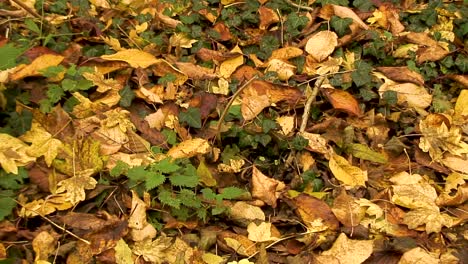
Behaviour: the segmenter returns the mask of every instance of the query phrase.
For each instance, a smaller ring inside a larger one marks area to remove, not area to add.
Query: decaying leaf
[[[180,158],[189,158],[199,154],[206,154],[210,149],[211,148],[209,144],[206,140],[199,138],[195,138],[193,139],[187,140],[182,142],[178,145],[170,149],[167,153],[167,155],[175,159]]]
[[[252,196],[259,199],[263,201],[274,208],[276,207],[277,201],[281,193],[280,192],[285,189],[285,184],[282,182],[266,176],[259,170],[255,167],[253,167],[252,176]]]
[[[36,158],[27,154],[27,151],[30,147],[22,141],[16,138],[4,133],[0,133],[0,142],[3,142],[0,145],[0,164],[5,171],[9,173],[18,174],[18,166],[23,166],[31,162],[36,160]]]
[[[262,242],[278,240],[280,238],[272,236],[272,231],[271,233],[272,225],[273,224],[269,223],[263,222],[258,225],[253,222],[248,225],[247,229],[248,233],[248,237],[251,241],[258,242]]]
[[[338,37],[335,32],[329,31],[320,31],[320,32],[311,37],[307,42],[305,49],[316,61],[320,62],[326,59],[334,50],[338,43]]]
[[[331,208],[327,204],[321,200],[312,196],[304,194],[301,194],[293,199],[297,207],[296,212],[303,221],[310,231],[319,232],[327,229],[334,230],[338,228],[339,224],[338,220],[332,212]]]
[[[60,55],[46,54],[36,58],[31,64],[27,65],[21,65],[17,67],[15,72],[10,75],[10,80],[14,81],[22,79],[26,77],[41,75],[40,71],[50,67],[59,65],[64,59],[64,57]]]
[[[128,49],[119,51],[114,54],[110,55],[102,55],[101,58],[105,60],[114,61],[123,61],[128,63],[132,67],[137,68],[141,67],[142,68],[147,68],[152,65],[159,61],[151,54],[137,49]]]

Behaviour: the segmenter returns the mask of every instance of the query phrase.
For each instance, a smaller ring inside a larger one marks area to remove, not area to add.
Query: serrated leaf
[[[234,199],[239,197],[246,192],[246,191],[237,187],[226,187],[228,188],[224,188],[222,193],[219,195],[224,199]]]
[[[7,44],[1,47],[0,48],[0,58],[2,58],[1,62],[0,63],[0,70],[4,70],[9,68],[13,68],[16,64],[16,58],[22,53],[22,49],[17,48],[10,44]]]
[[[177,198],[170,192],[167,190],[163,189],[159,192],[158,197],[158,198],[162,204],[170,206],[176,209],[179,209],[181,204],[181,201]]]
[[[166,174],[175,172],[180,169],[180,166],[173,162],[168,158],[165,159],[160,161],[152,165],[151,169],[154,170],[155,170],[161,173],[166,173]]]
[[[120,176],[118,175],[126,174],[129,168],[129,165],[126,163],[120,160],[118,160],[116,164],[110,171],[110,176],[115,177]]]
[[[195,208],[200,208],[202,205],[200,198],[198,198],[194,192],[188,189],[182,189],[179,194],[178,196],[180,199],[182,204],[188,207]]]
[[[169,177],[169,179],[172,185],[176,186],[185,187],[195,187],[198,185],[199,181],[199,180],[198,176],[194,175],[195,176],[187,176],[179,174],[177,174]]]
[[[153,189],[159,186],[165,182],[166,178],[164,175],[155,173],[150,173],[146,175],[145,184],[146,191],[152,190]]]

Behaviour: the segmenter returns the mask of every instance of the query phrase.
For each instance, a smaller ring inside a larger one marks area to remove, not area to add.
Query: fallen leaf
[[[18,166],[24,166],[29,163],[36,160],[36,158],[28,155],[27,152],[29,146],[22,141],[8,134],[0,133],[0,142],[3,142],[0,145],[0,164],[5,172],[9,173],[18,174]]]
[[[114,248],[115,252],[115,260],[117,264],[124,264],[133,263],[132,252],[131,248],[128,245],[123,239],[120,239]]]
[[[276,72],[277,75],[279,80],[286,81],[290,79],[291,77],[295,75],[296,70],[296,66],[283,60],[277,59],[272,59],[267,62],[267,66],[265,70],[265,74],[267,72]]]
[[[280,19],[278,15],[274,10],[262,5],[258,10],[260,18],[259,28],[262,30],[264,30],[268,28],[271,25],[280,21]]]
[[[328,147],[327,140],[321,135],[312,133],[304,132],[299,135],[308,140],[308,150],[312,151],[313,152],[324,154],[328,153]]]
[[[331,171],[335,177],[347,187],[365,186],[367,179],[367,172],[360,169],[360,168],[353,166],[344,158],[336,154],[332,154],[329,162],[329,166]]]
[[[288,135],[294,130],[295,126],[295,117],[293,116],[281,116],[277,118],[276,121],[279,125],[281,128],[281,132],[285,135],[287,136]]]
[[[424,79],[422,75],[416,72],[411,70],[407,67],[406,66],[402,66],[400,67],[376,67],[377,70],[381,72],[390,79],[396,82],[409,82],[422,86],[424,85]]]
[[[328,229],[333,230],[337,230],[339,226],[339,222],[328,205],[323,201],[319,199],[309,195],[305,194],[301,194],[294,198],[293,199],[294,203],[297,207],[296,212],[302,220],[303,222],[311,231],[316,232],[322,231]]]
[[[26,77],[35,76],[41,75],[40,71],[50,67],[59,65],[64,59],[64,57],[60,55],[46,54],[40,56],[33,60],[30,64],[26,65],[21,65],[16,67],[16,71],[10,75],[10,80],[15,81],[22,79]]]
[[[257,248],[255,244],[245,236],[227,231],[224,231],[219,234],[218,235],[218,240],[220,240],[226,244],[229,248],[240,255],[245,256],[249,256],[253,254],[257,251]]]
[[[97,182],[94,178],[87,176],[74,176],[68,179],[60,181],[57,185],[58,187],[56,192],[65,196],[65,200],[70,203],[74,205],[78,204],[80,202],[85,200],[86,196],[85,190],[91,190],[95,188]]]
[[[322,93],[326,96],[328,100],[332,105],[334,109],[340,110],[352,115],[357,116],[362,116],[362,111],[357,100],[349,93],[345,91],[337,89],[325,88],[321,88]]]
[[[271,231],[272,225],[271,223],[263,222],[258,225],[253,222],[248,225],[247,229],[248,235],[248,239],[255,242],[261,242],[274,241],[280,239],[277,237],[273,237]]]
[[[347,7],[336,5],[332,4],[333,10],[335,15],[342,18],[350,18],[359,25],[362,29],[366,30],[370,29],[369,28],[359,17],[353,10]]]
[[[413,107],[420,108],[424,109],[430,106],[432,101],[432,95],[428,93],[428,92],[423,86],[417,85],[413,83],[392,83],[386,82],[379,87],[379,93],[382,99],[384,91],[392,91],[397,92],[398,104],[403,105],[407,104],[408,106]]]
[[[166,255],[164,251],[168,249],[172,244],[172,238],[163,235],[154,240],[148,239],[142,241],[138,241],[134,243],[131,247],[133,253],[138,256],[142,257],[146,261],[154,263],[163,263],[166,259]]]
[[[341,233],[335,241],[332,247],[328,250],[321,253],[318,258],[319,262],[322,256],[332,256],[339,261],[337,263],[361,264],[362,263],[371,256],[374,246],[374,242],[371,240],[356,240],[348,239],[345,234]]]
[[[364,216],[365,212],[361,210],[361,207],[354,198],[348,195],[345,190],[342,190],[339,196],[337,196],[333,202],[333,206],[331,209],[334,214],[337,218],[344,226],[349,227],[354,227],[360,224],[360,222]]]
[[[208,142],[204,139],[198,138],[196,138],[188,140],[182,142],[176,146],[171,148],[166,154],[174,159],[185,158],[189,158],[199,154],[207,154],[210,149],[211,148]]]
[[[244,64],[244,59],[242,54],[242,50],[237,46],[230,51],[233,52],[237,52],[239,55],[233,58],[228,59],[223,61],[220,66],[219,69],[219,73],[220,77],[227,79],[228,78],[232,75],[238,67]]]
[[[420,264],[418,263],[425,264],[440,263],[439,259],[420,247],[416,247],[412,249],[405,252],[400,259],[401,260],[397,263],[400,264]]]
[[[46,261],[44,262],[49,263],[47,261],[49,257],[52,253],[56,251],[57,244],[57,238],[50,234],[46,231],[42,231],[33,239],[32,243],[33,249],[36,255],[35,258],[35,263],[37,263],[41,261]]]
[[[159,60],[155,58],[152,54],[136,49],[128,49],[119,51],[114,54],[110,55],[102,55],[101,58],[105,60],[112,61],[123,61],[128,63],[131,67],[136,68],[147,68],[152,65],[158,62]]]
[[[63,143],[59,140],[52,137],[52,135],[43,128],[40,124],[33,120],[30,130],[20,137],[23,141],[32,143],[30,147],[28,148],[27,153],[29,156],[38,158],[39,157],[44,156],[47,166],[51,166],[52,162],[57,155],[59,150],[63,147]]]
[[[282,182],[266,176],[259,170],[254,166],[252,173],[252,197],[257,198],[263,201],[274,208],[276,208],[277,200],[280,196],[280,192],[285,189],[286,185]]]
[[[332,54],[334,50],[338,43],[338,37],[335,32],[329,31],[321,31],[311,37],[307,42],[305,49],[316,61],[320,62],[326,59],[330,55]]]
[[[258,220],[265,221],[266,218],[264,213],[261,208],[257,207],[258,206],[251,205],[245,202],[240,201],[235,203],[230,207],[229,214],[230,217],[235,220],[239,220],[251,222],[251,221]]]

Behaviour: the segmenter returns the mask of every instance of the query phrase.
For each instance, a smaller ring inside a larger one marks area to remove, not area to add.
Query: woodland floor
[[[100,0],[44,1],[0,0],[0,263],[208,263],[328,263],[467,263],[468,173],[468,8],[466,1],[262,0]]]

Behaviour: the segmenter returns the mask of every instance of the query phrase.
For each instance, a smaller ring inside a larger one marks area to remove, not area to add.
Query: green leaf
[[[132,102],[135,97],[135,94],[130,87],[130,86],[126,85],[123,89],[119,91],[119,94],[121,97],[119,104],[122,107],[130,107],[130,106]]]
[[[145,166],[138,166],[136,167],[130,168],[127,173],[127,176],[130,180],[138,182],[138,181],[142,181],[146,180],[146,179],[150,173],[146,170]]]
[[[196,128],[201,128],[202,123],[201,122],[201,114],[199,109],[197,108],[189,107],[186,112],[180,112],[179,115],[179,119],[181,122],[185,122],[190,126]]]
[[[463,54],[459,54],[456,58],[455,60],[455,64],[461,72],[465,73],[468,72],[468,56],[467,56]]]
[[[17,48],[10,44],[3,45],[5,46],[0,47],[0,59],[1,57],[0,66],[0,70],[4,70],[10,68],[12,68],[16,66],[16,60],[18,56],[22,53],[21,49]]]
[[[169,83],[175,82],[174,81],[178,78],[174,75],[175,74],[169,73],[163,76],[158,79],[158,84],[165,85],[167,85]]]
[[[239,197],[246,192],[246,191],[237,187],[231,187],[224,188],[221,194],[222,199],[234,199]]]
[[[160,161],[156,163],[151,166],[151,169],[157,171],[161,173],[172,173],[180,169],[180,166],[175,163],[171,161],[171,158],[167,158],[165,159]]]
[[[398,96],[397,92],[389,90],[388,90],[383,93],[382,97],[388,105],[396,105],[396,104],[398,101]]]
[[[205,188],[201,190],[201,192],[204,198],[208,200],[215,200],[216,198],[216,193],[214,193],[212,189],[208,188]]]
[[[11,214],[13,210],[16,206],[16,203],[12,198],[8,197],[0,197],[0,204],[2,205],[0,208],[0,221],[3,221],[7,216],[11,215]]]
[[[197,175],[192,176],[188,176],[180,174],[174,174],[176,175],[171,175],[169,178],[171,185],[175,186],[186,187],[195,187],[198,185],[199,181],[199,179]]]
[[[341,18],[337,16],[332,16],[330,22],[330,24],[332,27],[340,37],[346,34],[349,29],[349,25],[352,24],[353,20],[350,18]]]
[[[54,104],[60,101],[65,94],[65,93],[61,86],[60,86],[56,84],[50,84],[46,93],[46,94],[49,100],[52,104]]]
[[[368,0],[354,0],[353,2],[353,6],[357,8],[362,11],[371,11],[371,10],[374,6],[373,2]]]
[[[27,29],[31,30],[33,32],[38,33],[36,34],[41,35],[41,30],[37,25],[32,19],[27,18],[27,19],[24,20],[24,24],[25,24]]]
[[[40,106],[40,111],[43,113],[49,113],[51,112],[53,107],[53,103],[48,99],[44,99],[39,102]]]
[[[382,163],[383,164],[387,163],[387,160],[383,154],[374,151],[367,146],[362,144],[351,144],[347,146],[346,152],[347,152],[358,158],[378,163]]]
[[[165,205],[167,205],[176,209],[180,209],[181,201],[172,194],[172,193],[165,189],[160,189],[158,196],[158,198],[161,203]]]
[[[355,71],[351,73],[352,79],[356,86],[362,86],[371,82],[372,78],[372,77],[371,73],[372,69],[371,65],[361,60],[359,60],[354,63],[356,69]]]
[[[188,189],[182,189],[179,194],[178,197],[181,201],[182,204],[188,207],[195,208],[199,208],[202,206],[202,202],[201,201],[194,192]]]
[[[159,186],[165,182],[166,178],[164,175],[156,173],[150,173],[146,175],[145,184],[146,191],[149,191]]]
[[[19,167],[18,170],[18,174],[8,173],[3,170],[4,169],[0,169],[0,187],[4,189],[11,190],[18,190],[22,188],[24,183],[24,180],[28,178],[28,174],[27,170],[23,167]]]
[[[110,171],[110,176],[115,177],[122,175],[127,174],[128,168],[129,170],[129,165],[126,163],[120,160],[118,160],[116,164]]]
[[[163,129],[163,131],[161,133],[165,136],[166,140],[167,143],[171,145],[175,145],[177,142],[177,135],[173,130],[167,129]]]
[[[45,68],[47,69],[40,70],[40,73],[45,77],[51,78],[57,76],[64,71],[65,71],[65,67],[63,65],[59,65],[57,66],[52,66]]]
[[[293,140],[292,143],[292,147],[297,150],[299,150],[299,151],[303,149],[307,146],[308,146],[308,140],[303,137],[299,135],[296,135]]]
[[[276,128],[277,125],[275,121],[268,119],[263,119],[262,122],[262,127],[263,133],[267,133],[271,130]]]

